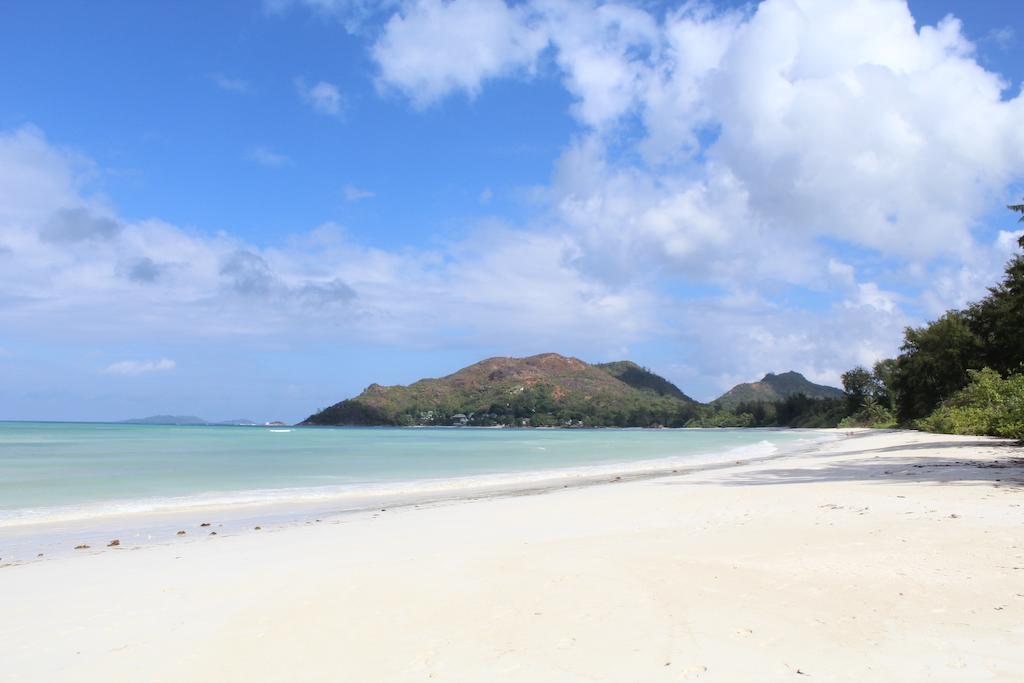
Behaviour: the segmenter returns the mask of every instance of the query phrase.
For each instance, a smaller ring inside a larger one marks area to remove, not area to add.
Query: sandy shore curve
[[[676,476],[389,511],[235,535],[205,536],[184,544],[108,550],[0,567],[0,681],[518,681],[843,680],[1020,680],[1024,660],[1024,448],[994,439],[901,432],[868,432],[790,457]]]

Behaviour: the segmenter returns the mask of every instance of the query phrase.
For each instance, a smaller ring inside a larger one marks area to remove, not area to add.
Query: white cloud
[[[454,242],[443,251],[408,249],[392,251],[366,247],[350,239],[339,226],[325,225],[272,246],[255,245],[225,233],[205,234],[156,220],[127,222],[105,207],[119,228],[101,235],[62,240],[47,239],[49,221],[68,207],[89,206],[74,170],[74,157],[54,149],[36,129],[0,134],[0,175],[21,179],[26,203],[9,196],[0,223],[0,290],[6,293],[0,307],[0,328],[53,339],[74,328],[79,341],[158,341],[164,345],[194,339],[254,337],[300,340],[342,340],[409,345],[447,344],[455,337],[468,344],[484,340],[510,348],[538,348],[537,344],[593,339],[598,335],[622,343],[637,336],[649,324],[652,308],[637,288],[616,289],[591,281],[572,266],[574,245],[570,239],[513,231],[502,225],[477,225],[472,241]],[[40,196],[50,191],[57,201],[47,209]]]
[[[329,116],[338,117],[342,116],[344,105],[344,99],[338,87],[330,82],[320,81],[309,85],[304,79],[298,78],[295,83],[302,100],[316,112]]]
[[[166,358],[162,358],[158,360],[126,360],[113,363],[103,369],[103,373],[110,374],[132,376],[172,370],[176,367],[176,363],[172,360]]]
[[[50,217],[56,209],[84,205],[102,211],[101,202],[93,198],[83,197],[80,191],[95,172],[91,162],[79,155],[50,145],[38,128],[28,125],[14,130],[0,133],[0,198],[0,221],[41,221]]]
[[[882,290],[876,283],[870,282],[857,284],[856,297],[852,300],[847,300],[846,305],[851,306],[869,307],[887,313],[894,313],[897,309],[896,301],[898,297],[895,293]]]
[[[531,14],[524,6],[510,7],[500,0],[413,0],[392,16],[372,51],[380,70],[380,83],[395,88],[409,96],[418,107],[426,107],[454,90],[461,90],[472,96],[477,93],[485,79],[518,71],[531,72],[547,42],[546,32],[533,26]]]
[[[1024,237],[1024,230],[1008,231],[1000,230],[995,241],[995,247],[1002,254],[1004,258],[1009,257],[1017,251],[1021,237]]]
[[[485,78],[531,71],[540,50],[550,42],[566,88],[578,98],[573,113],[593,130],[588,155],[580,157],[578,144],[562,163],[602,161],[604,146],[623,144],[616,125],[634,119],[643,132],[633,143],[646,163],[614,166],[599,183],[645,185],[649,204],[630,213],[656,212],[652,222],[635,222],[655,250],[689,254],[699,244],[720,231],[709,222],[745,215],[762,230],[804,241],[824,235],[897,256],[955,254],[972,247],[971,228],[1024,165],[1024,98],[1004,99],[1005,82],[978,64],[956,18],[918,29],[904,1],[866,0],[843,3],[820,0],[766,0],[749,14],[717,13],[704,5],[690,3],[662,18],[626,4],[537,0],[513,6],[494,2],[418,2],[391,18],[374,50],[383,82],[404,91],[417,105],[429,104],[456,90],[476,94]],[[595,202],[615,188],[592,186]],[[589,201],[576,193],[569,202],[574,209]]]
[[[737,383],[754,381],[768,372],[798,371],[814,381],[838,385],[841,373],[857,364],[868,365],[881,358],[891,356],[897,351],[902,331],[912,320],[897,307],[887,312],[856,301],[837,304],[820,311],[805,310],[772,303],[755,293],[742,292],[673,303],[665,313],[665,323],[677,337],[678,356],[691,368],[681,380],[698,399],[710,400]]]
[[[217,73],[210,74],[210,78],[213,83],[223,90],[241,94],[245,94],[251,92],[251,87],[247,81],[241,79],[229,77],[222,73]]]
[[[1024,179],[1024,99],[981,65],[955,18],[919,28],[901,0],[768,0],[740,11],[722,12],[695,2],[663,14],[627,4],[533,0],[509,5],[496,0],[411,0],[389,18],[372,49],[382,88],[396,90],[422,108],[456,92],[475,97],[491,78],[533,76],[550,66],[572,96],[580,132],[566,145],[549,185],[536,191],[543,205],[531,232],[493,224],[476,225],[472,239],[433,249],[382,250],[364,246],[330,224],[273,246],[255,245],[232,235],[189,232],[158,220],[129,222],[88,189],[92,163],[49,143],[32,127],[0,135],[0,323],[12,329],[75,329],[82,335],[121,337],[125,318],[136,322],[129,334],[163,339],[240,335],[369,340],[401,345],[494,344],[505,348],[564,349],[599,341],[608,350],[653,338],[676,340],[680,367],[702,368],[694,383],[718,387],[788,368],[835,382],[843,369],[895,352],[903,326],[980,296],[1015,248],[1010,232],[996,238],[980,224],[987,210],[1002,205],[1007,186]],[[303,100],[319,112],[338,117],[345,107],[336,85],[298,81]],[[309,0],[332,12],[342,5]]]
[[[1024,111],[1024,100],[1002,101],[1002,81],[977,65],[955,19],[917,31],[904,4],[882,0],[843,4],[780,1],[763,3],[751,20],[739,29],[708,84],[706,98],[721,136],[706,150],[712,164],[726,166],[749,192],[749,204],[756,216],[797,237],[827,235],[893,255],[922,257],[959,253],[972,247],[970,229],[1024,163],[1024,149],[1016,129]]]
[[[342,189],[342,193],[345,200],[349,202],[357,202],[366,199],[372,198],[376,196],[374,192],[349,184],[344,186]]]
[[[287,156],[278,153],[264,146],[258,146],[253,148],[247,153],[246,158],[263,166],[270,167],[278,167],[290,164],[291,160]]]
[[[828,273],[842,284],[848,287],[854,285],[855,275],[855,271],[852,266],[835,258],[830,258],[828,262]]]
[[[548,33],[556,49],[556,59],[563,72],[565,86],[578,99],[573,111],[581,121],[596,128],[608,126],[635,108],[638,96],[645,88],[645,82],[652,77],[651,61],[647,54],[656,49],[660,34],[656,19],[649,13],[623,4],[609,3],[595,6],[566,0],[549,0],[537,3],[542,9]]]
[[[691,299],[665,326],[688,329],[687,347],[731,359],[754,355],[765,369],[780,369],[802,357],[813,357],[813,376],[838,375],[843,363],[862,362],[895,350],[903,325],[915,322],[901,309],[919,294],[924,315],[977,298],[998,275],[1007,251],[987,240],[983,217],[1002,203],[1007,186],[1024,179],[1024,98],[980,63],[958,20],[949,16],[933,26],[919,26],[902,0],[768,0],[738,11],[721,11],[704,3],[688,3],[664,14],[625,3],[530,0],[522,3],[418,2],[393,16],[373,49],[382,84],[401,91],[419,108],[459,91],[474,96],[492,77],[534,77],[541,54],[548,48],[562,83],[575,100],[571,113],[584,128],[559,159],[551,185],[537,192],[551,210],[542,218],[572,246],[566,257],[579,274],[608,286],[659,292],[665,280],[725,289],[726,296],[701,298],[721,310],[698,308]],[[759,318],[768,300],[793,298],[793,290],[823,294],[830,303],[772,305],[770,321]],[[468,36],[451,47],[439,45],[444,36]],[[858,278],[863,261],[872,266],[868,282]],[[482,48],[479,61],[466,57]]]
[[[928,282],[920,295],[920,302],[924,311],[932,318],[952,308],[963,308],[984,295],[987,288],[1003,278],[1003,265],[1014,255],[1020,253],[1017,241],[1024,232],[1000,230],[991,244],[963,255],[962,259],[940,265],[926,272],[922,277]]]

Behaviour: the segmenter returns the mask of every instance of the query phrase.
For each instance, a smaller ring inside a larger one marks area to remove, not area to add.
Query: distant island
[[[670,381],[629,360],[594,364],[553,352],[523,358],[499,357],[483,360],[442,378],[423,379],[406,386],[382,386],[374,383],[356,397],[341,401],[308,417],[301,425],[364,426],[432,426],[617,427],[752,426],[750,418],[739,418],[720,405],[706,405],[695,401]],[[740,385],[721,398],[744,395],[742,387],[766,386],[758,391],[759,400],[776,401],[798,394],[814,398],[842,398],[842,390],[811,383],[796,371],[775,375],[770,374],[760,383]],[[728,402],[731,409],[742,405],[746,399]]]
[[[149,417],[126,419],[121,422],[125,424],[163,425],[182,426],[256,426],[260,424],[252,420],[242,418],[236,419],[212,422],[195,416],[161,415],[154,415]],[[271,424],[282,424],[280,423],[267,423]]]

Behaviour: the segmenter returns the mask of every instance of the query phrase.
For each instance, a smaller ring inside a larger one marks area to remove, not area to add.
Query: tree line
[[[1007,263],[1002,280],[988,289],[987,295],[961,310],[950,310],[925,326],[906,329],[900,354],[896,358],[879,361],[871,370],[861,367],[854,368],[842,376],[847,397],[848,423],[871,426],[896,424],[947,433],[984,434],[1024,439],[1024,261],[1024,256],[1017,254]],[[1024,203],[1008,207],[1019,214],[1024,223]],[[1023,235],[1017,243],[1024,250]]]

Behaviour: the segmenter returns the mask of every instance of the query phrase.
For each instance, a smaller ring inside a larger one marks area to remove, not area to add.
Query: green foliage
[[[711,403],[686,426],[717,427],[783,427],[806,428],[835,428],[847,413],[845,400],[837,398],[813,398],[800,393],[775,401],[749,401],[740,403],[729,409],[723,409]]]
[[[1024,257],[1018,255],[1007,264],[1003,280],[989,290],[989,294],[980,301],[973,304],[965,312],[967,322],[980,341],[982,350],[982,360],[985,365],[1005,374],[1015,369],[1024,358]],[[1024,248],[1024,236],[1019,242]]]
[[[847,412],[845,400],[840,398],[814,398],[801,394],[789,396],[782,401],[775,404],[776,426],[803,428],[829,428],[836,427]]]
[[[675,385],[654,373],[649,369],[638,365],[630,361],[617,361],[594,365],[634,388],[651,392],[661,396],[669,396],[688,401],[693,400],[682,392]]]
[[[876,397],[898,416],[900,422],[908,424],[918,419],[920,425],[952,430],[982,430],[988,413],[965,404],[955,411],[950,401],[959,390],[976,381],[975,371],[987,368],[1004,377],[1017,370],[1024,359],[1024,256],[1017,255],[1008,262],[1002,281],[989,289],[988,295],[963,311],[952,310],[922,328],[907,328],[901,354],[897,359],[883,361],[876,365],[874,375],[885,391]],[[1008,207],[1019,214],[1024,222],[1024,203]],[[1024,249],[1024,235],[1017,240]],[[943,410],[936,410],[942,404]]]
[[[897,414],[901,421],[909,421],[926,416],[941,402],[966,384],[968,380],[968,370],[981,367],[982,343],[971,329],[964,314],[958,311],[950,311],[922,328],[907,328],[901,354],[896,360],[894,387],[899,396]]]
[[[1021,214],[1020,222],[1024,222],[1024,203],[1020,204],[1010,205],[1007,208],[1013,211]],[[1024,236],[1020,237],[1018,242],[1021,247],[1024,248]]]
[[[876,398],[885,408],[895,415],[898,400],[898,393],[895,385],[898,366],[897,359],[884,359],[875,363],[873,370],[873,375],[876,388]]]
[[[917,423],[920,428],[939,433],[988,435],[1024,439],[1024,372],[1019,371],[1004,379],[997,371],[989,368],[969,371],[970,383],[946,401],[930,415]]]
[[[755,403],[772,404],[781,401],[790,396],[802,394],[810,398],[834,398],[842,396],[842,392],[837,388],[812,383],[799,373],[791,371],[779,374],[769,373],[758,382],[738,384],[711,403],[723,409],[738,412],[740,404],[751,404]]]
[[[874,397],[869,396],[857,410],[840,421],[838,426],[842,428],[853,427],[892,428],[896,426],[896,418],[892,411]]]
[[[683,426],[699,412],[699,406],[668,381],[629,361],[593,365],[555,354],[542,354],[526,358],[491,358],[442,378],[421,380],[410,385],[386,387],[374,384],[355,398],[343,401],[307,418],[306,424],[351,425],[448,426],[464,420],[471,426],[620,427]]]
[[[906,329],[899,357],[877,362],[871,370],[859,366],[843,374],[844,391],[814,384],[797,373],[768,374],[759,382],[738,385],[709,405],[697,404],[666,380],[630,361],[591,365],[551,353],[523,359],[491,358],[444,378],[422,380],[408,386],[384,387],[373,385],[354,399],[345,400],[308,418],[306,424],[451,425],[455,415],[465,415],[471,425],[590,427],[602,426],[733,427],[778,426],[803,427],[867,426],[888,427],[898,422],[944,432],[1024,437],[1024,375],[1019,371],[1024,360],[1024,256],[1017,255],[1007,264],[1004,279],[965,311],[952,310],[925,326]],[[1009,206],[1024,219],[1024,204]]]
[[[841,376],[846,396],[847,415],[838,423],[838,427],[864,427],[887,428],[895,426],[896,420],[892,409],[894,405],[894,391],[891,387],[896,371],[896,364],[893,359],[877,362],[871,371],[859,365]]]
[[[709,409],[696,415],[685,424],[686,427],[695,428],[737,428],[757,426],[752,415],[748,413],[737,413],[725,410],[720,410]]]
[[[842,374],[841,379],[846,396],[850,412],[857,411],[863,407],[867,399],[875,397],[879,389],[872,372],[860,365]]]

